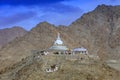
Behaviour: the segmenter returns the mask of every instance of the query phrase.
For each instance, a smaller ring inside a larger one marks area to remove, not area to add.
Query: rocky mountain
[[[0,47],[4,46],[5,45],[17,37],[21,37],[25,35],[27,32],[27,31],[20,27],[16,27],[18,26],[15,27],[3,29],[0,29]]]
[[[97,54],[102,57],[102,58],[107,56],[108,57],[113,58],[115,59],[120,57],[120,50],[119,52],[120,46],[120,6],[111,6],[101,5],[99,6],[93,11],[85,14],[80,18],[74,22],[70,25],[71,35],[73,39],[76,38],[77,38],[75,42],[79,45],[83,45],[83,46],[87,47],[90,53]]]
[[[88,49],[90,55],[91,54],[95,54],[99,55],[101,59],[119,59],[120,57],[120,6],[111,6],[101,5],[91,12],[85,14],[80,18],[73,22],[70,26],[66,27],[62,26],[58,27],[56,27],[53,25],[46,22],[41,23],[39,24],[24,36],[20,38],[17,38],[5,46],[0,50],[0,62],[1,66],[0,68],[2,69],[7,66],[9,66],[15,63],[20,61],[21,59],[27,57],[25,56],[31,55],[31,51],[34,50],[41,50],[49,48],[51,46],[57,35],[57,32],[60,32],[62,39],[66,45],[70,48],[80,47],[82,46]]]

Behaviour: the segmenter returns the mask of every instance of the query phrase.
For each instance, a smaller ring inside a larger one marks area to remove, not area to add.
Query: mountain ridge
[[[62,27],[56,27],[53,25],[46,22],[44,22],[37,24],[37,26],[30,31],[24,36],[20,38],[18,38],[13,41],[0,50],[1,63],[3,67],[0,68],[2,68],[10,65],[20,61],[23,58],[31,54],[31,50],[41,50],[49,48],[51,46],[57,35],[57,32],[60,32],[62,40],[64,41],[65,45],[69,47],[71,49],[76,47],[80,47],[82,46],[88,49],[89,53],[90,54],[94,54],[99,55],[101,59],[119,59],[120,57],[120,50],[119,52],[120,46],[120,22],[120,11],[117,10],[120,10],[120,6],[108,6],[102,5],[100,6],[99,6],[94,10],[90,12],[85,14],[80,18],[75,21],[68,27],[60,26]]]
[[[26,30],[21,27],[17,26],[15,26],[11,28],[0,29],[0,45],[1,47],[5,45],[16,38],[16,37],[20,37],[24,36],[27,32]]]

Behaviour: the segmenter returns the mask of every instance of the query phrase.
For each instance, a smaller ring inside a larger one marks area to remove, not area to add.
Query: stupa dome
[[[67,50],[69,49],[65,46],[64,46],[63,42],[60,37],[60,36],[59,32],[58,35],[53,45],[53,46],[50,47],[50,49],[55,50]]]
[[[58,36],[55,42],[53,43],[58,45],[60,44],[61,46],[63,43],[63,42],[60,37],[60,34],[58,32]]]

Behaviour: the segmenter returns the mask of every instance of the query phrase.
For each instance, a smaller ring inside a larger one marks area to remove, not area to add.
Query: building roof
[[[55,50],[57,50],[64,51],[69,49],[65,46],[53,46],[48,49]]]
[[[73,51],[86,51],[88,50],[83,47],[80,48],[74,48]]]

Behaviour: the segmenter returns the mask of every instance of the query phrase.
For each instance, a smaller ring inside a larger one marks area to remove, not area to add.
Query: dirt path
[[[115,63],[107,63],[107,65],[119,71],[120,71],[120,60],[119,60]]]
[[[119,71],[120,71],[120,64],[108,64],[109,66]]]

